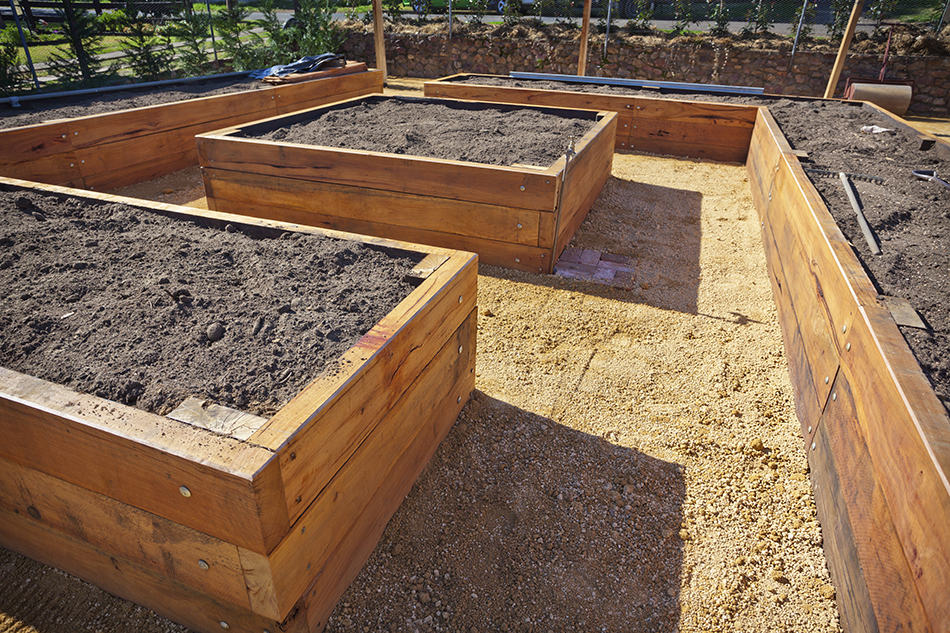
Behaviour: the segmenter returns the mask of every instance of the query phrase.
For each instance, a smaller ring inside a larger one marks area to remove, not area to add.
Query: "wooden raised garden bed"
[[[349,97],[382,91],[383,75],[379,70],[361,72],[290,84],[269,86],[258,89],[224,94],[0,130],[0,144],[4,149],[0,162],[0,174],[11,177],[88,189],[113,189],[166,174],[196,164],[197,156],[193,136],[198,133],[330,102]]]
[[[782,327],[796,403],[810,465],[829,567],[837,588],[842,623],[847,631],[892,630],[945,631],[950,618],[950,485],[950,420],[887,308],[768,109],[759,108],[747,163],[754,201],[760,216],[771,281]],[[907,124],[886,112],[898,126]]]
[[[248,430],[247,415],[198,407],[185,423],[4,368],[0,369],[0,539],[2,545],[85,578],[112,593],[144,605],[199,632],[321,631],[333,606],[369,556],[388,521],[464,405],[474,387],[477,258],[473,254],[163,204],[0,177],[3,190],[50,193],[129,205],[138,209],[225,230],[275,234],[299,232],[349,240],[410,254],[420,261],[409,276],[409,294],[339,359],[336,368],[312,377],[306,387],[269,418],[257,418]],[[240,434],[221,423],[245,422]]]
[[[616,148],[747,163],[754,201],[761,220],[769,271],[783,332],[795,398],[809,460],[828,562],[837,590],[843,627],[849,631],[896,630],[944,631],[950,619],[950,429],[950,420],[889,311],[800,162],[801,152],[791,148],[768,109],[769,97],[749,97],[746,104],[703,102],[701,94],[678,100],[673,94],[660,98],[465,83],[468,75],[455,75],[424,84],[426,95],[566,107],[592,107],[622,113]],[[906,122],[874,105],[864,104],[894,122],[886,127],[909,128]]]
[[[653,98],[640,96],[474,84],[465,82],[466,78],[479,76],[468,74],[459,74],[424,83],[425,96],[568,108],[580,108],[617,112],[616,150],[630,150],[731,162],[745,162],[755,120],[755,106],[699,101],[685,101],[672,98]]]
[[[479,253],[481,262],[537,272],[548,272],[588,212],[611,172],[616,115],[536,107],[532,110],[597,121],[575,144],[576,155],[568,163],[564,155],[548,165],[497,165],[248,138],[260,131],[306,122],[323,113],[397,98],[375,96],[355,99],[197,136],[199,156],[209,208],[472,251]],[[450,100],[414,100],[418,102],[459,104]],[[483,104],[465,104],[465,108],[480,108]]]

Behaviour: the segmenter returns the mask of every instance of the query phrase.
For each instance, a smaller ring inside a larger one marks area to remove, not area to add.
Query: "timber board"
[[[382,72],[371,70],[285,85],[271,85],[256,89],[210,96],[29,125],[0,130],[0,144],[6,149],[0,160],[0,175],[61,185],[77,186],[92,189],[114,188],[157,177],[197,163],[197,157],[193,136],[198,133],[348,97],[382,91]],[[175,157],[165,157],[170,148]]]
[[[547,166],[512,165],[504,166],[246,138],[242,135],[310,119],[317,113],[350,107],[357,103],[388,98],[376,95],[339,102],[199,135],[198,149],[208,204],[211,208],[385,236],[478,252],[483,262],[536,272],[552,272],[555,259],[578,227],[609,176],[617,115],[583,111],[596,123],[575,145],[576,155],[566,173],[564,156]]]
[[[308,538],[334,533],[337,513],[322,512],[321,491],[355,477],[369,486],[378,472],[366,464],[385,463],[387,450],[397,450],[402,437],[392,437],[392,425],[379,425],[411,400],[412,435],[453,407],[431,408],[449,393],[463,404],[470,390],[456,393],[465,376],[453,383],[443,379],[452,367],[474,376],[473,329],[469,324],[475,309],[477,258],[473,254],[274,221],[250,218],[0,177],[0,188],[25,188],[120,203],[222,227],[227,224],[319,234],[423,255],[412,275],[417,287],[339,359],[344,369],[319,375],[245,441],[109,401],[0,368],[0,425],[7,439],[0,447],[0,491],[6,481],[30,481],[40,488],[32,497],[49,503],[36,511],[50,530],[63,539],[79,541],[220,602],[275,621],[286,618],[315,579],[316,565],[300,568],[301,550],[309,542],[294,536],[311,526]],[[75,506],[95,506],[85,522],[101,527],[118,516],[126,529],[111,534],[69,521]],[[153,524],[176,536],[177,554],[158,544],[149,547]],[[327,555],[348,569],[357,564],[330,544]],[[195,566],[199,558],[210,564],[207,571]],[[374,513],[368,502],[363,505],[367,519]],[[211,562],[216,572],[228,576],[215,582]],[[381,432],[390,438],[383,446],[377,437]],[[449,365],[445,349],[454,351]],[[0,505],[17,503],[12,496]]]

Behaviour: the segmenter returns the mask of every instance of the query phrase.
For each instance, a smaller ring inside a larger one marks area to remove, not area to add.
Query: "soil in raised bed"
[[[939,146],[922,150],[919,133],[901,127],[888,117],[861,104],[815,99],[740,96],[666,91],[539,80],[520,80],[501,77],[472,76],[458,79],[465,83],[723,102],[767,106],[793,148],[809,152],[802,167],[871,175],[885,180],[884,186],[855,179],[868,221],[881,243],[882,255],[872,255],[839,179],[808,174],[878,290],[883,294],[907,299],[931,329],[899,328],[945,406],[950,410],[950,190],[939,185],[918,180],[910,173],[916,169],[934,169],[945,179],[950,178],[950,151]],[[861,132],[861,127],[871,125],[894,130],[890,132],[875,134]]]
[[[422,256],[322,236],[229,226],[214,227],[121,204],[7,188],[0,191],[0,285],[4,298],[0,311],[0,365],[84,392],[165,415],[191,395],[264,416],[274,413],[322,372],[341,368],[337,359],[415,287],[406,275]]]
[[[242,76],[195,82],[126,90],[90,95],[62,98],[53,98],[34,101],[23,101],[18,109],[8,105],[0,105],[0,129],[36,124],[52,120],[78,117],[187,100],[202,97],[268,87],[262,81]]]
[[[460,103],[435,100],[391,97],[364,99],[354,103],[320,110],[290,124],[284,119],[244,128],[237,136],[283,142],[392,153],[506,166],[518,163],[547,167],[566,152],[572,139],[577,142],[597,123],[591,114],[526,107]]]

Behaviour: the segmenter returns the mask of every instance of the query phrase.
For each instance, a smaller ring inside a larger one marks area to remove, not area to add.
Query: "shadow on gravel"
[[[480,273],[530,282],[543,286],[569,288],[589,294],[644,304],[663,309],[696,314],[700,278],[701,218],[702,194],[695,191],[651,185],[611,176],[570,244],[574,248],[589,249],[630,258],[634,269],[632,281],[624,288],[548,275],[524,273],[480,265]]]
[[[567,427],[477,391],[386,530],[371,559],[342,600],[329,624],[328,631],[356,630],[421,631],[674,631],[678,620],[682,548],[680,528],[685,487],[682,467]]]

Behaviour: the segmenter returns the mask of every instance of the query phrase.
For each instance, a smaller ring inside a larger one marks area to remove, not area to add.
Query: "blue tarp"
[[[330,53],[326,53],[316,56],[306,56],[290,64],[276,65],[269,68],[253,71],[249,73],[250,77],[261,79],[270,76],[282,77],[291,74],[313,72],[324,69],[345,66],[346,60],[343,55]]]

